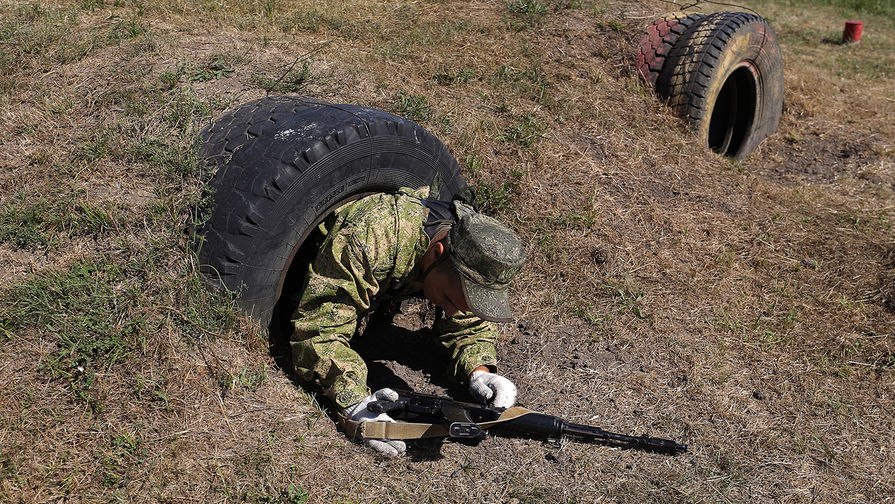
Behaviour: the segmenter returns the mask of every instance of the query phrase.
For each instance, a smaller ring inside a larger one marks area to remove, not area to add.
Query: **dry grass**
[[[11,502],[891,502],[895,487],[893,396],[895,263],[893,244],[895,26],[883,16],[865,14],[865,42],[853,47],[831,44],[844,19],[835,8],[764,0],[753,6],[768,16],[781,39],[786,63],[786,106],[780,131],[744,164],[706,153],[633,76],[633,49],[643,24],[674,6],[659,1],[316,2],[167,0],[144,5],[93,0],[49,4],[3,3],[0,10],[0,348],[0,501]],[[189,232],[200,204],[203,178],[191,153],[196,131],[224,108],[259,96],[303,54],[282,83],[287,90],[334,101],[373,105],[416,118],[447,143],[493,212],[511,224],[530,245],[531,263],[516,286],[519,323],[503,328],[502,367],[519,386],[524,404],[622,432],[644,432],[684,440],[692,450],[677,458],[577,444],[495,438],[478,445],[422,443],[401,460],[385,463],[343,437],[318,405],[275,366],[261,335],[198,285]]]

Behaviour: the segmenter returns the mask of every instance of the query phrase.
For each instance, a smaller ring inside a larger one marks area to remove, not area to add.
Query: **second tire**
[[[690,25],[677,39],[665,58],[655,82],[656,92],[667,101],[677,114],[690,123],[703,144],[721,154],[740,159],[744,158],[754,151],[765,138],[777,130],[782,112],[783,98],[783,61],[775,33],[765,20],[754,14],[738,12],[720,12],[705,16]]]

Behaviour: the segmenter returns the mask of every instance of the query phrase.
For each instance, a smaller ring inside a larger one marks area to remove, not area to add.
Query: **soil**
[[[423,299],[414,298],[382,308],[372,314],[351,345],[368,363],[368,384],[372,390],[387,387],[430,394],[457,396],[463,390],[454,384],[446,374],[445,362],[449,362],[449,353],[437,340],[431,326],[437,312]]]
[[[834,132],[820,132],[814,131],[801,138],[790,136],[779,136],[769,141],[765,148],[775,162],[770,164],[767,176],[790,184],[807,183],[832,183],[840,176],[856,173],[858,177],[873,183],[893,183],[867,169],[880,161],[880,157],[877,153],[882,147],[866,137],[857,135],[847,136]]]

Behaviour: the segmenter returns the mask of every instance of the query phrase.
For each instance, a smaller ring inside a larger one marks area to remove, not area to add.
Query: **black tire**
[[[680,36],[667,57],[656,83],[656,90],[676,112],[693,126],[701,142],[710,148],[724,155],[741,159],[753,152],[763,140],[777,130],[782,112],[783,96],[783,61],[775,33],[765,20],[756,15],[736,12],[722,12],[708,15],[692,25]]]
[[[438,174],[442,182],[439,198],[458,196],[469,200],[469,193],[456,161],[441,142],[417,124],[376,109],[352,105],[337,105],[299,97],[267,97],[243,105],[226,113],[201,132],[200,160],[216,170],[209,185],[213,194],[211,217],[201,228],[200,271],[209,282],[238,293],[238,305],[264,327],[268,327],[290,270],[301,246],[319,221],[339,205],[368,193],[392,191],[403,186],[418,187],[431,185]]]

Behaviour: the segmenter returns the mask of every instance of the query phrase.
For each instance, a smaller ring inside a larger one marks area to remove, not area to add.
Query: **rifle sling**
[[[437,437],[445,437],[449,435],[448,426],[442,424],[403,422],[359,422],[340,415],[340,423],[347,436],[353,439],[417,439]],[[494,421],[483,422],[476,424],[481,428],[486,429],[498,424],[534,412],[522,407],[513,407],[506,410]]]

